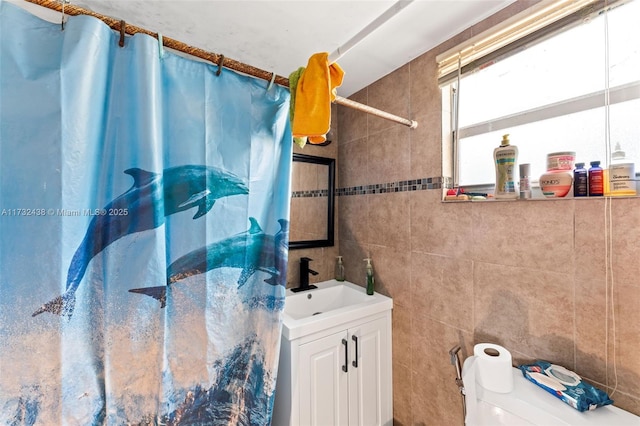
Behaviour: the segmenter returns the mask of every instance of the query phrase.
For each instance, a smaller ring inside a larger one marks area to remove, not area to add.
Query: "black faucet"
[[[309,285],[309,274],[318,275],[318,272],[310,269],[309,266],[309,262],[313,260],[307,257],[301,257],[300,260],[300,269],[299,267],[300,274],[299,287],[291,290],[294,292],[304,291],[307,290],[315,289],[318,287],[314,285]]]

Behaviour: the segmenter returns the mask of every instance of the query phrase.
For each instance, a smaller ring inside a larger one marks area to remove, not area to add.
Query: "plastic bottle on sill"
[[[604,195],[613,196],[634,196],[637,194],[635,177],[635,166],[633,162],[629,162],[625,155],[625,151],[622,150],[619,143],[616,143],[615,150],[611,155],[611,162],[609,168],[603,172],[604,182]]]
[[[518,154],[518,148],[510,144],[509,135],[505,134],[502,138],[501,145],[494,149],[494,161],[496,176],[496,183],[494,195],[496,199],[514,199],[518,198],[518,194],[515,183],[515,171]]]
[[[588,175],[587,171],[584,167],[584,163],[576,163],[574,171],[574,197],[588,197]]]
[[[530,183],[530,163],[519,164],[520,177],[520,181],[519,188],[520,199],[529,199],[532,197]]]
[[[588,171],[589,196],[604,196],[604,175],[603,170],[600,166],[600,161],[591,161],[590,163],[591,167]]]

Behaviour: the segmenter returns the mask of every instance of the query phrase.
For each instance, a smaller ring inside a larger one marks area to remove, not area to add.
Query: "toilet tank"
[[[514,383],[513,391],[508,393],[497,393],[484,389],[473,380],[473,374],[468,374],[474,363],[470,362],[471,356],[465,362],[463,368],[463,378],[466,396],[465,400],[466,410],[465,425],[470,426],[496,426],[537,425],[542,426],[565,425],[587,426],[591,425],[608,426],[612,425],[621,426],[640,426],[640,417],[611,405],[600,407],[592,411],[580,412],[524,378],[521,371],[516,368],[512,368]]]

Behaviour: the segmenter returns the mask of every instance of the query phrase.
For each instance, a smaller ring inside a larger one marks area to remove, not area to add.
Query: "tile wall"
[[[564,365],[610,392],[617,382],[613,398],[619,406],[640,415],[640,198],[611,200],[613,246],[608,250],[605,241],[605,201],[596,199],[524,201],[484,203],[441,203],[442,151],[441,95],[436,82],[436,55],[534,3],[530,1],[518,1],[506,9],[462,33],[355,94],[352,99],[420,122],[415,130],[344,107],[338,107],[338,183],[337,246],[333,248],[290,252],[290,280],[297,280],[297,260],[302,254],[319,259],[316,265],[323,272],[314,280],[332,278],[334,255],[344,255],[347,279],[364,286],[364,258],[371,255],[375,267],[377,290],[394,298],[393,324],[394,414],[396,425],[462,425],[461,399],[454,382],[455,370],[449,362],[448,350],[459,343],[464,358],[472,353],[473,344],[486,341],[500,344],[511,350],[516,363],[542,358]],[[605,259],[609,251],[613,268],[607,272]],[[607,278],[613,278],[613,288],[607,285]]]

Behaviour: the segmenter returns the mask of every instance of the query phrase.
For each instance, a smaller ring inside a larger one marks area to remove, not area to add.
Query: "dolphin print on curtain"
[[[64,26],[39,19],[18,7],[0,0],[0,424],[14,425],[250,425],[269,425],[274,395],[286,277],[292,139],[288,119],[289,91],[227,70],[216,76],[217,66],[160,51],[157,40],[142,34],[127,38],[124,47],[118,47],[118,35],[93,17],[72,16]]]

